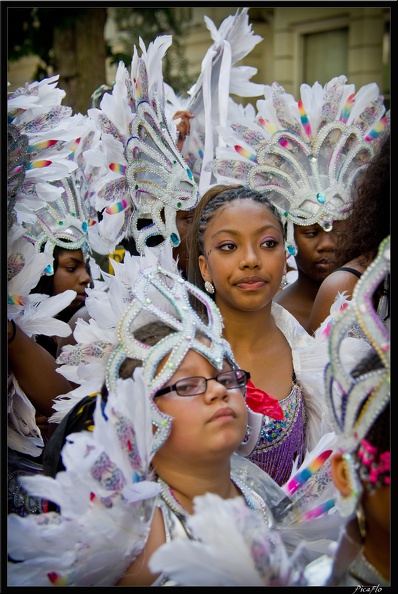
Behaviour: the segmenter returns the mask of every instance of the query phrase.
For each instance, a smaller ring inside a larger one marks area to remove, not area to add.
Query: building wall
[[[305,50],[309,35],[337,31],[347,31],[346,72],[336,70],[332,76],[343,74],[358,88],[367,83],[376,82],[388,103],[390,86],[388,65],[383,67],[383,42],[388,44],[388,39],[384,34],[385,22],[390,20],[390,8],[381,6],[353,7],[335,5],[329,6],[249,7],[249,18],[254,33],[264,38],[241,63],[258,69],[257,74],[252,78],[253,82],[268,84],[277,81],[289,92],[297,96],[301,83],[306,82],[312,85],[316,80],[304,80],[305,63],[311,65],[311,56],[306,57]],[[225,17],[236,13],[237,7],[219,6],[190,6],[191,25],[182,41],[185,46],[190,76],[198,76],[205,53],[213,42],[204,20],[206,14],[218,28]],[[38,60],[32,56],[9,65],[8,79],[11,84],[9,91],[27,82],[31,82]],[[328,71],[333,72],[332,52],[328,51],[325,34],[325,44],[322,43],[323,35],[312,35],[312,42],[317,49],[314,56],[318,61],[323,59]],[[116,46],[117,33],[112,16],[111,6],[104,36]],[[107,83],[114,81],[116,67],[107,65]],[[320,82],[323,84],[332,77]]]
[[[337,6],[285,7],[249,7],[249,18],[254,33],[260,35],[264,38],[241,63],[257,67],[258,73],[251,79],[255,82],[267,84],[277,81],[289,92],[297,96],[301,83],[306,82],[312,85],[316,80],[303,80],[304,43],[306,35],[331,31],[346,28],[348,33],[347,72],[336,71],[333,76],[345,74],[350,82],[358,88],[367,83],[376,82],[381,90],[389,97],[389,80],[383,81],[383,43],[385,22],[390,20],[390,9],[385,7],[349,7]],[[192,29],[188,34],[185,41],[191,71],[200,71],[200,64],[211,41],[210,34],[202,20],[206,13],[218,27],[226,16],[236,13],[236,7],[198,7],[192,9]],[[329,59],[326,51],[324,56],[325,64]],[[317,50],[322,54],[322,43]]]

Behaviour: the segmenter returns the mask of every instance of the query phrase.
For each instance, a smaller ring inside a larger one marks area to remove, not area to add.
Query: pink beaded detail
[[[361,479],[373,484],[386,485],[390,485],[390,451],[379,453],[377,447],[374,446],[365,439],[362,439],[360,443],[357,456],[361,463],[361,467],[359,472]]]

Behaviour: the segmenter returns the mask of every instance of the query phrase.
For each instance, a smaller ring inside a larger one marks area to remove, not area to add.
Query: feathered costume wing
[[[194,499],[194,514],[188,518],[188,526],[198,540],[185,540],[177,539],[163,545],[152,555],[149,565],[152,572],[164,572],[179,586],[277,586],[300,585],[302,573],[299,562],[300,547],[292,556],[288,553],[277,530],[267,527],[258,515],[249,509],[242,498],[224,500],[216,495],[208,493]]]
[[[112,586],[144,546],[152,517],[153,501],[158,492],[158,485],[151,480],[148,469],[151,460],[152,428],[150,405],[146,385],[141,376],[141,369],[136,369],[133,378],[118,380],[115,392],[110,392],[105,406],[98,397],[94,417],[94,430],[70,434],[62,452],[63,463],[66,469],[52,478],[41,475],[22,478],[22,485],[31,493],[49,500],[58,505],[59,510],[23,518],[15,514],[8,515],[8,586],[48,586],[55,585],[78,586]]]

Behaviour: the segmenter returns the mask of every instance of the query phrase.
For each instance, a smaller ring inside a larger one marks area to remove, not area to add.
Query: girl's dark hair
[[[349,217],[343,221],[338,244],[336,249],[337,267],[341,266],[353,259],[368,253],[371,262],[376,255],[381,241],[390,235],[390,207],[391,203],[390,182],[390,134],[383,141],[378,150],[369,164],[358,177],[352,188],[352,195],[353,201]],[[367,260],[363,265],[370,264]]]
[[[282,222],[280,214],[264,193],[252,189],[241,185],[232,186],[219,184],[209,189],[202,197],[194,210],[193,219],[188,231],[186,240],[189,254],[188,267],[188,281],[204,291],[204,281],[201,274],[199,266],[199,256],[204,254],[203,237],[209,222],[211,221],[217,211],[228,203],[237,200],[252,200],[264,205],[275,216],[279,223],[285,239],[285,227]]]

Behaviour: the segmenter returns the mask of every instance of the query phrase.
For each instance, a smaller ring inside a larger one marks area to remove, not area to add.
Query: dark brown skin
[[[54,358],[51,354],[29,337],[16,325],[16,332],[14,340],[8,345],[8,360],[9,366],[17,379],[20,386],[32,403],[40,415],[50,416],[55,412],[52,408],[53,399],[57,396],[69,392],[72,388],[70,383],[63,376],[56,372],[57,366]],[[13,330],[12,323],[8,320],[8,338],[11,338]]]

